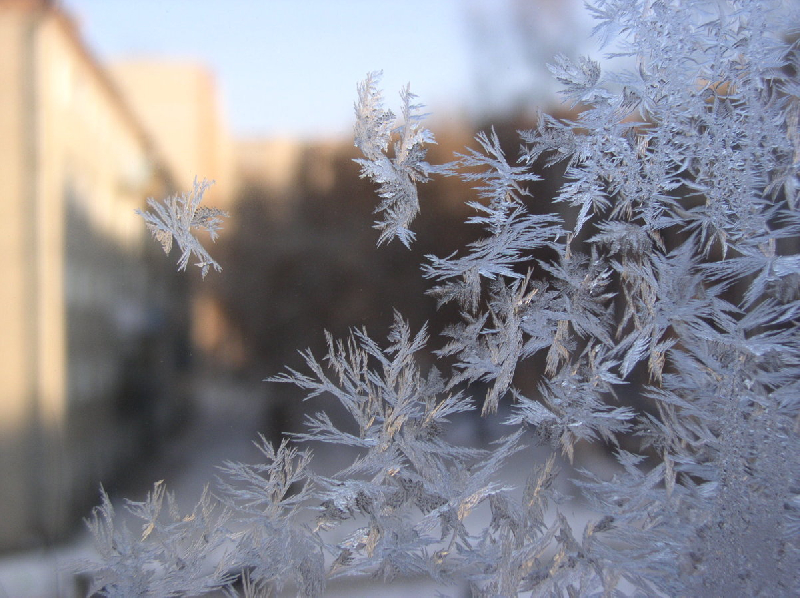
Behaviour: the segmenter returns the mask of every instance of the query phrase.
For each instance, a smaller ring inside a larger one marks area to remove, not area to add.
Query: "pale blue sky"
[[[407,81],[432,112],[441,116],[461,107],[476,110],[480,86],[475,41],[469,37],[493,15],[499,15],[506,0],[64,0],[61,4],[76,17],[88,45],[101,60],[133,56],[168,56],[199,59],[211,66],[217,76],[228,121],[238,135],[298,135],[306,137],[347,133],[352,127],[356,84],[371,70],[384,70],[383,84],[390,107],[396,106],[396,94]],[[509,99],[522,78],[531,76],[504,54],[498,59],[497,68],[509,75],[501,78],[510,91],[498,90],[490,101],[501,104]]]

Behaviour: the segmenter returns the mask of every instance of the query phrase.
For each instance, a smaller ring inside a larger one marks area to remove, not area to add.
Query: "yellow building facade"
[[[222,209],[229,209],[232,196],[232,145],[224,117],[215,76],[205,65],[186,60],[150,59],[129,59],[111,62],[108,67],[110,75],[129,103],[136,116],[161,152],[180,189],[190,190],[195,178],[216,181],[203,199],[209,204]]]
[[[181,361],[165,336],[168,311],[180,308],[170,263],[152,259],[155,248],[134,209],[144,207],[147,196],[160,197],[176,189],[173,179],[146,132],[112,80],[87,51],[70,19],[45,0],[6,0],[0,3],[0,254],[0,514],[0,549],[46,541],[62,536],[76,520],[75,511],[97,500],[97,483],[140,449],[140,434],[133,422],[143,419],[136,400],[143,390],[135,375],[150,363]],[[145,416],[157,420],[168,407],[149,405]],[[171,377],[170,367],[164,366],[163,376]]]

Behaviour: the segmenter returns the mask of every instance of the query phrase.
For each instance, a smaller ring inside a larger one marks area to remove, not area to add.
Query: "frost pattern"
[[[395,114],[383,107],[382,93],[377,88],[381,73],[370,73],[358,89],[359,98],[356,108],[357,125],[355,131],[355,144],[366,157],[354,160],[361,166],[361,178],[367,177],[379,184],[378,195],[383,199],[375,211],[383,213],[383,220],[376,221],[375,228],[381,231],[378,241],[379,245],[397,238],[408,248],[415,235],[408,227],[419,212],[419,202],[416,183],[427,181],[431,170],[429,164],[424,161],[426,153],[423,145],[435,142],[433,134],[419,124],[427,116],[419,112],[423,105],[413,103],[416,97],[407,86],[400,94],[402,105],[402,123],[393,129]],[[392,158],[386,153],[394,138]]]
[[[199,182],[195,179],[192,191],[187,194],[171,196],[160,203],[153,199],[148,199],[148,204],[152,211],[135,211],[144,218],[148,228],[167,254],[171,251],[173,238],[182,252],[178,262],[178,270],[185,270],[193,254],[197,260],[196,265],[200,268],[204,279],[210,267],[221,272],[221,267],[210,255],[193,234],[193,229],[206,229],[210,234],[211,240],[215,241],[222,223],[222,218],[229,215],[225,211],[200,205],[205,192],[214,183],[204,180]]]
[[[415,238],[409,227],[419,208],[416,185],[434,172],[476,184],[482,202],[470,203],[486,235],[460,255],[428,256],[424,269],[434,298],[458,306],[461,316],[444,330],[444,345],[433,353],[455,360],[451,369],[423,371],[418,357],[430,343],[426,329],[414,333],[398,313],[384,347],[361,329],[342,341],[330,337],[323,361],[305,351],[306,373],[289,369],[270,380],[299,386],[310,396],[327,395],[342,405],[350,420],[335,421],[323,411],[311,417],[302,439],[357,449],[353,462],[329,478],[312,474],[309,455],[263,444],[264,465],[227,464],[217,500],[205,495],[189,518],[164,517],[160,484],[145,503],[128,505],[144,522],[141,536],[116,526],[107,496],[91,520],[101,559],[84,568],[94,573],[94,588],[108,595],[191,593],[221,586],[234,593],[227,571],[241,572],[247,596],[292,585],[301,595],[322,596],[327,579],[358,574],[388,580],[400,575],[427,576],[445,585],[468,581],[473,596],[613,596],[800,595],[800,219],[797,212],[800,169],[800,49],[796,40],[800,15],[789,1],[599,0],[591,7],[601,39],[612,41],[635,69],[604,73],[597,60],[557,57],[551,70],[564,87],[565,100],[576,109],[573,121],[542,115],[536,128],[519,133],[523,144],[517,163],[510,163],[494,132],[478,135],[478,146],[440,168],[424,164],[422,144],[433,140],[421,127],[410,92],[403,91],[404,124],[393,130],[394,115],[383,108],[375,74],[360,85],[355,143],[363,150],[362,173],[379,183],[380,244],[397,237],[407,246]],[[620,467],[612,477],[585,470],[574,480],[598,516],[582,530],[573,530],[554,484],[557,452],[573,460],[578,441],[611,446]],[[505,400],[512,402],[507,434],[489,452],[451,443],[445,433],[452,415],[477,408],[488,416]],[[565,177],[551,214],[532,214],[526,184],[536,179],[533,168],[566,163]],[[532,465],[524,488],[503,484],[501,470],[511,456],[526,450],[527,431],[554,450],[550,459]],[[519,388],[520,373],[539,376],[535,393]],[[305,528],[297,518],[307,508],[317,510],[315,527]],[[208,546],[223,546],[221,555],[199,571]],[[470,525],[481,507],[490,513],[489,525]],[[647,400],[624,404],[623,393]],[[386,155],[394,134],[394,158]]]

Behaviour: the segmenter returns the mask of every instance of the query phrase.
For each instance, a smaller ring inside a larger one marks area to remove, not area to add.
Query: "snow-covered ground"
[[[267,394],[266,384],[262,383],[246,385],[200,379],[196,389],[197,411],[191,422],[166,444],[158,459],[148,465],[145,472],[137,473],[136,479],[142,479],[125,499],[142,500],[156,480],[165,480],[168,490],[174,492],[181,507],[189,510],[200,496],[206,483],[213,482],[217,466],[227,460],[254,462],[259,454],[252,441],[257,438],[259,427],[263,422],[264,405]],[[89,558],[94,552],[91,535],[85,529],[63,545],[0,557],[0,598],[75,598],[84,594],[83,584],[69,572],[70,565],[77,560]],[[123,512],[122,497],[112,497],[116,512]]]
[[[190,510],[200,496],[205,485],[214,480],[217,466],[228,460],[248,463],[257,462],[260,454],[253,443],[263,423],[269,387],[264,383],[246,385],[202,379],[197,386],[198,411],[194,419],[164,450],[160,457],[149,467],[146,479],[127,498],[140,501],[152,487],[153,482],[164,479],[169,491],[174,491],[182,509]],[[89,558],[94,552],[89,531],[83,531],[62,546],[3,556],[0,560],[0,598],[75,598],[85,593],[85,580],[76,580],[70,572],[70,565],[77,560]],[[403,579],[387,585],[381,584],[380,595],[385,597],[449,595],[455,598],[469,595],[467,588],[442,587],[429,580]],[[375,585],[368,580],[332,580],[327,589],[325,596],[355,598],[375,595]],[[532,463],[545,458],[546,452],[532,449],[516,454],[509,470],[509,483],[522,485]],[[474,418],[463,418],[453,429],[459,443],[469,443],[478,435],[499,436],[499,429],[486,429],[486,423],[477,424]],[[314,463],[317,471],[328,473],[341,462],[343,456],[331,450],[317,450]],[[579,534],[590,514],[579,502],[572,508],[566,506],[565,513],[572,521],[574,529]],[[122,512],[121,497],[113,497],[117,512]]]

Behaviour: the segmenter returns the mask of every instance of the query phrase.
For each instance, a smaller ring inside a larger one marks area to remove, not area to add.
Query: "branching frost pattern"
[[[302,595],[323,595],[327,580],[348,575],[427,576],[445,585],[467,581],[474,596],[610,596],[799,595],[800,587],[800,270],[798,201],[800,93],[797,7],[788,1],[598,0],[591,7],[599,38],[611,42],[631,68],[605,73],[599,61],[558,56],[551,69],[575,114],[572,121],[542,114],[535,129],[522,132],[519,160],[511,164],[493,131],[477,136],[477,147],[436,168],[424,162],[424,144],[432,142],[408,88],[401,93],[402,124],[384,106],[374,73],[359,88],[356,135],[362,173],[378,184],[378,245],[397,237],[405,246],[413,242],[412,222],[420,207],[417,185],[432,175],[458,176],[477,188],[481,201],[470,204],[485,235],[460,254],[429,258],[423,269],[438,303],[456,303],[462,316],[444,330],[445,343],[433,352],[455,360],[451,371],[423,370],[417,357],[431,342],[425,329],[415,333],[398,313],[385,346],[359,329],[342,341],[330,337],[323,361],[305,351],[307,373],[289,369],[270,380],[336,399],[351,419],[343,427],[324,412],[311,416],[301,440],[355,447],[359,456],[330,478],[313,474],[309,454],[263,443],[264,465],[226,464],[217,502],[207,494],[186,518],[163,510],[163,486],[129,509],[144,522],[141,535],[118,527],[106,495],[90,521],[98,546],[93,588],[107,595],[192,594],[230,585],[229,571],[242,571],[248,595],[292,584]],[[555,457],[532,465],[525,488],[510,488],[500,475],[504,462],[526,448],[527,430],[571,460],[579,440],[613,447],[620,469],[610,478],[585,470],[574,480],[598,516],[580,533],[572,529],[555,488]],[[480,407],[489,416],[503,400],[511,402],[507,436],[487,451],[451,444],[444,432],[452,415]],[[530,213],[533,166],[567,165],[551,214]],[[147,219],[161,243],[195,210],[188,198]],[[525,395],[515,384],[518,373],[534,362],[541,364],[537,393]],[[617,397],[637,387],[651,408],[624,406]],[[490,522],[477,530],[469,521],[480,507],[489,507]],[[198,567],[212,547],[223,551],[215,566]],[[305,526],[298,517],[308,506],[317,510],[315,526]],[[176,235],[186,261],[195,244]],[[345,525],[344,539],[329,541],[329,532]],[[201,265],[215,264],[205,253],[198,253]]]

